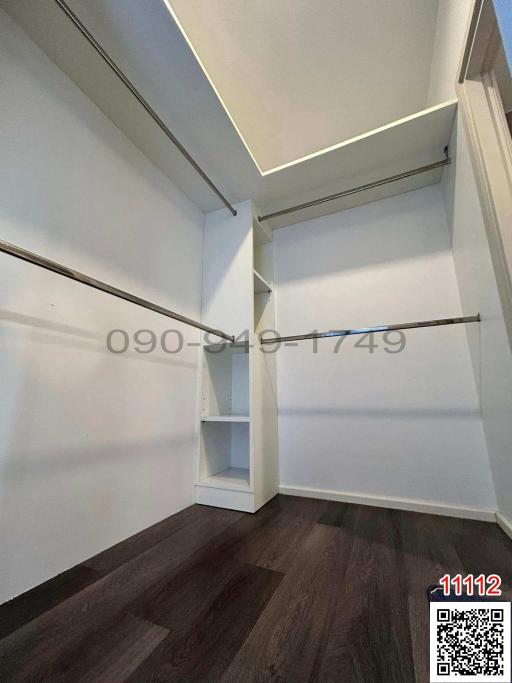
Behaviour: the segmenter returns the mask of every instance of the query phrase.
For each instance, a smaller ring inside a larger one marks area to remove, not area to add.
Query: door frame
[[[475,0],[467,32],[464,50],[461,59],[457,89],[461,109],[468,136],[469,149],[477,185],[510,346],[512,351],[512,138],[507,124],[496,78],[492,67],[500,44],[500,33],[492,1]]]

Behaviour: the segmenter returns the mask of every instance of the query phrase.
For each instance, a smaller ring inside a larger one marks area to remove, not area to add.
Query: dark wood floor
[[[0,681],[61,682],[225,681],[241,683],[256,681],[315,681],[353,683],[423,683],[428,681],[428,607],[425,590],[445,573],[500,574],[506,586],[512,586],[512,544],[496,525],[407,512],[280,496],[254,515],[200,506],[191,507],[108,550],[0,608]]]

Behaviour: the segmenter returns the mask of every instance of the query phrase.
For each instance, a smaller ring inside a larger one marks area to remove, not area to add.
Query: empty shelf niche
[[[204,354],[202,384],[201,422],[221,423],[226,421],[235,422],[249,421],[249,358],[248,345],[235,343],[204,347]]]
[[[254,323],[255,333],[258,335],[269,330],[273,330],[275,325],[274,314],[274,306],[272,294],[273,270],[273,246],[270,232],[267,233],[259,223],[253,222],[253,261],[254,301]]]
[[[203,422],[201,426],[201,445],[198,484],[202,486],[243,491],[250,491],[249,422]]]

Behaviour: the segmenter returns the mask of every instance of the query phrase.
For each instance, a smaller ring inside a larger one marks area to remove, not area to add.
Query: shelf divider
[[[196,482],[196,486],[202,486],[215,488],[239,490],[242,491],[250,491],[250,474],[249,469],[241,468],[231,467],[227,469]]]
[[[210,415],[208,416],[201,416],[201,422],[235,422],[239,423],[250,422],[250,415]]]
[[[254,285],[254,293],[271,293],[272,289],[271,285],[255,270],[253,271]]]

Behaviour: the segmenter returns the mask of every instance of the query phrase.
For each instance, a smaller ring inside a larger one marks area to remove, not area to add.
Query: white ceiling
[[[202,65],[260,169],[267,171],[424,109],[427,103],[438,0],[238,0],[164,0]]]
[[[251,157],[197,60],[162,0],[67,0],[73,9],[209,176],[232,203],[252,199],[261,215],[399,173],[442,159],[444,146],[448,144],[455,108],[454,100],[398,121],[386,121],[386,125],[347,143],[339,140],[331,149],[302,161],[262,175]],[[105,64],[59,8],[55,0],[0,0],[0,4],[29,34],[49,56],[162,171],[205,213],[222,207],[220,200],[158,127],[129,91]],[[332,212],[439,181],[441,171],[437,170],[317,206],[314,215]],[[279,227],[312,217],[311,211],[293,213],[269,223],[272,227]]]

